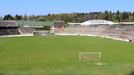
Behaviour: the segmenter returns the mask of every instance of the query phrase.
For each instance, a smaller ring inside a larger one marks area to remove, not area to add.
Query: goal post
[[[79,55],[79,60],[90,61],[96,61],[101,60],[101,52],[80,52]]]

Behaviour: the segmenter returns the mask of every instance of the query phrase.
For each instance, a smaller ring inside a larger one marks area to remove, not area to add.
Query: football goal
[[[80,60],[89,61],[87,60],[92,61],[96,61],[101,60],[101,52],[80,52],[79,55],[79,60]]]

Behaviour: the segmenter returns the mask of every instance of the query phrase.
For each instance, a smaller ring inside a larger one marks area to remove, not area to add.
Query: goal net
[[[36,31],[32,33],[35,35],[38,36],[44,36],[49,35],[49,31]]]
[[[101,52],[80,52],[79,55],[79,60],[85,60],[88,61],[86,60],[94,61],[101,60]]]

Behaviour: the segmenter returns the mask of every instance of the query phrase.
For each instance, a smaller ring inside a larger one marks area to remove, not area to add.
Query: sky
[[[134,11],[134,0],[1,0],[0,3],[0,16],[2,16],[6,14],[11,14],[13,15],[18,14],[25,15],[23,14],[32,15],[47,15],[49,13],[54,14],[63,13],[67,13],[80,12],[78,13],[85,12],[96,12],[108,10],[108,11],[112,11],[114,12],[118,10],[123,11]]]

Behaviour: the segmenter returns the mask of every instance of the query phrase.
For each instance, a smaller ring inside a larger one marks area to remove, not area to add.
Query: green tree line
[[[134,21],[134,12],[124,12],[126,11],[122,12],[119,11],[115,12],[109,11],[106,11],[102,12],[97,12],[81,13],[72,13],[56,14],[40,15],[36,15],[28,16],[25,14],[26,15],[21,15],[15,14],[17,15],[13,16],[10,14],[5,15],[3,18],[3,20],[33,20],[42,21],[46,21],[61,20],[66,22],[64,23],[73,22],[82,22],[93,19],[97,19],[108,20],[116,22],[120,22],[122,21],[126,22],[130,22]]]

